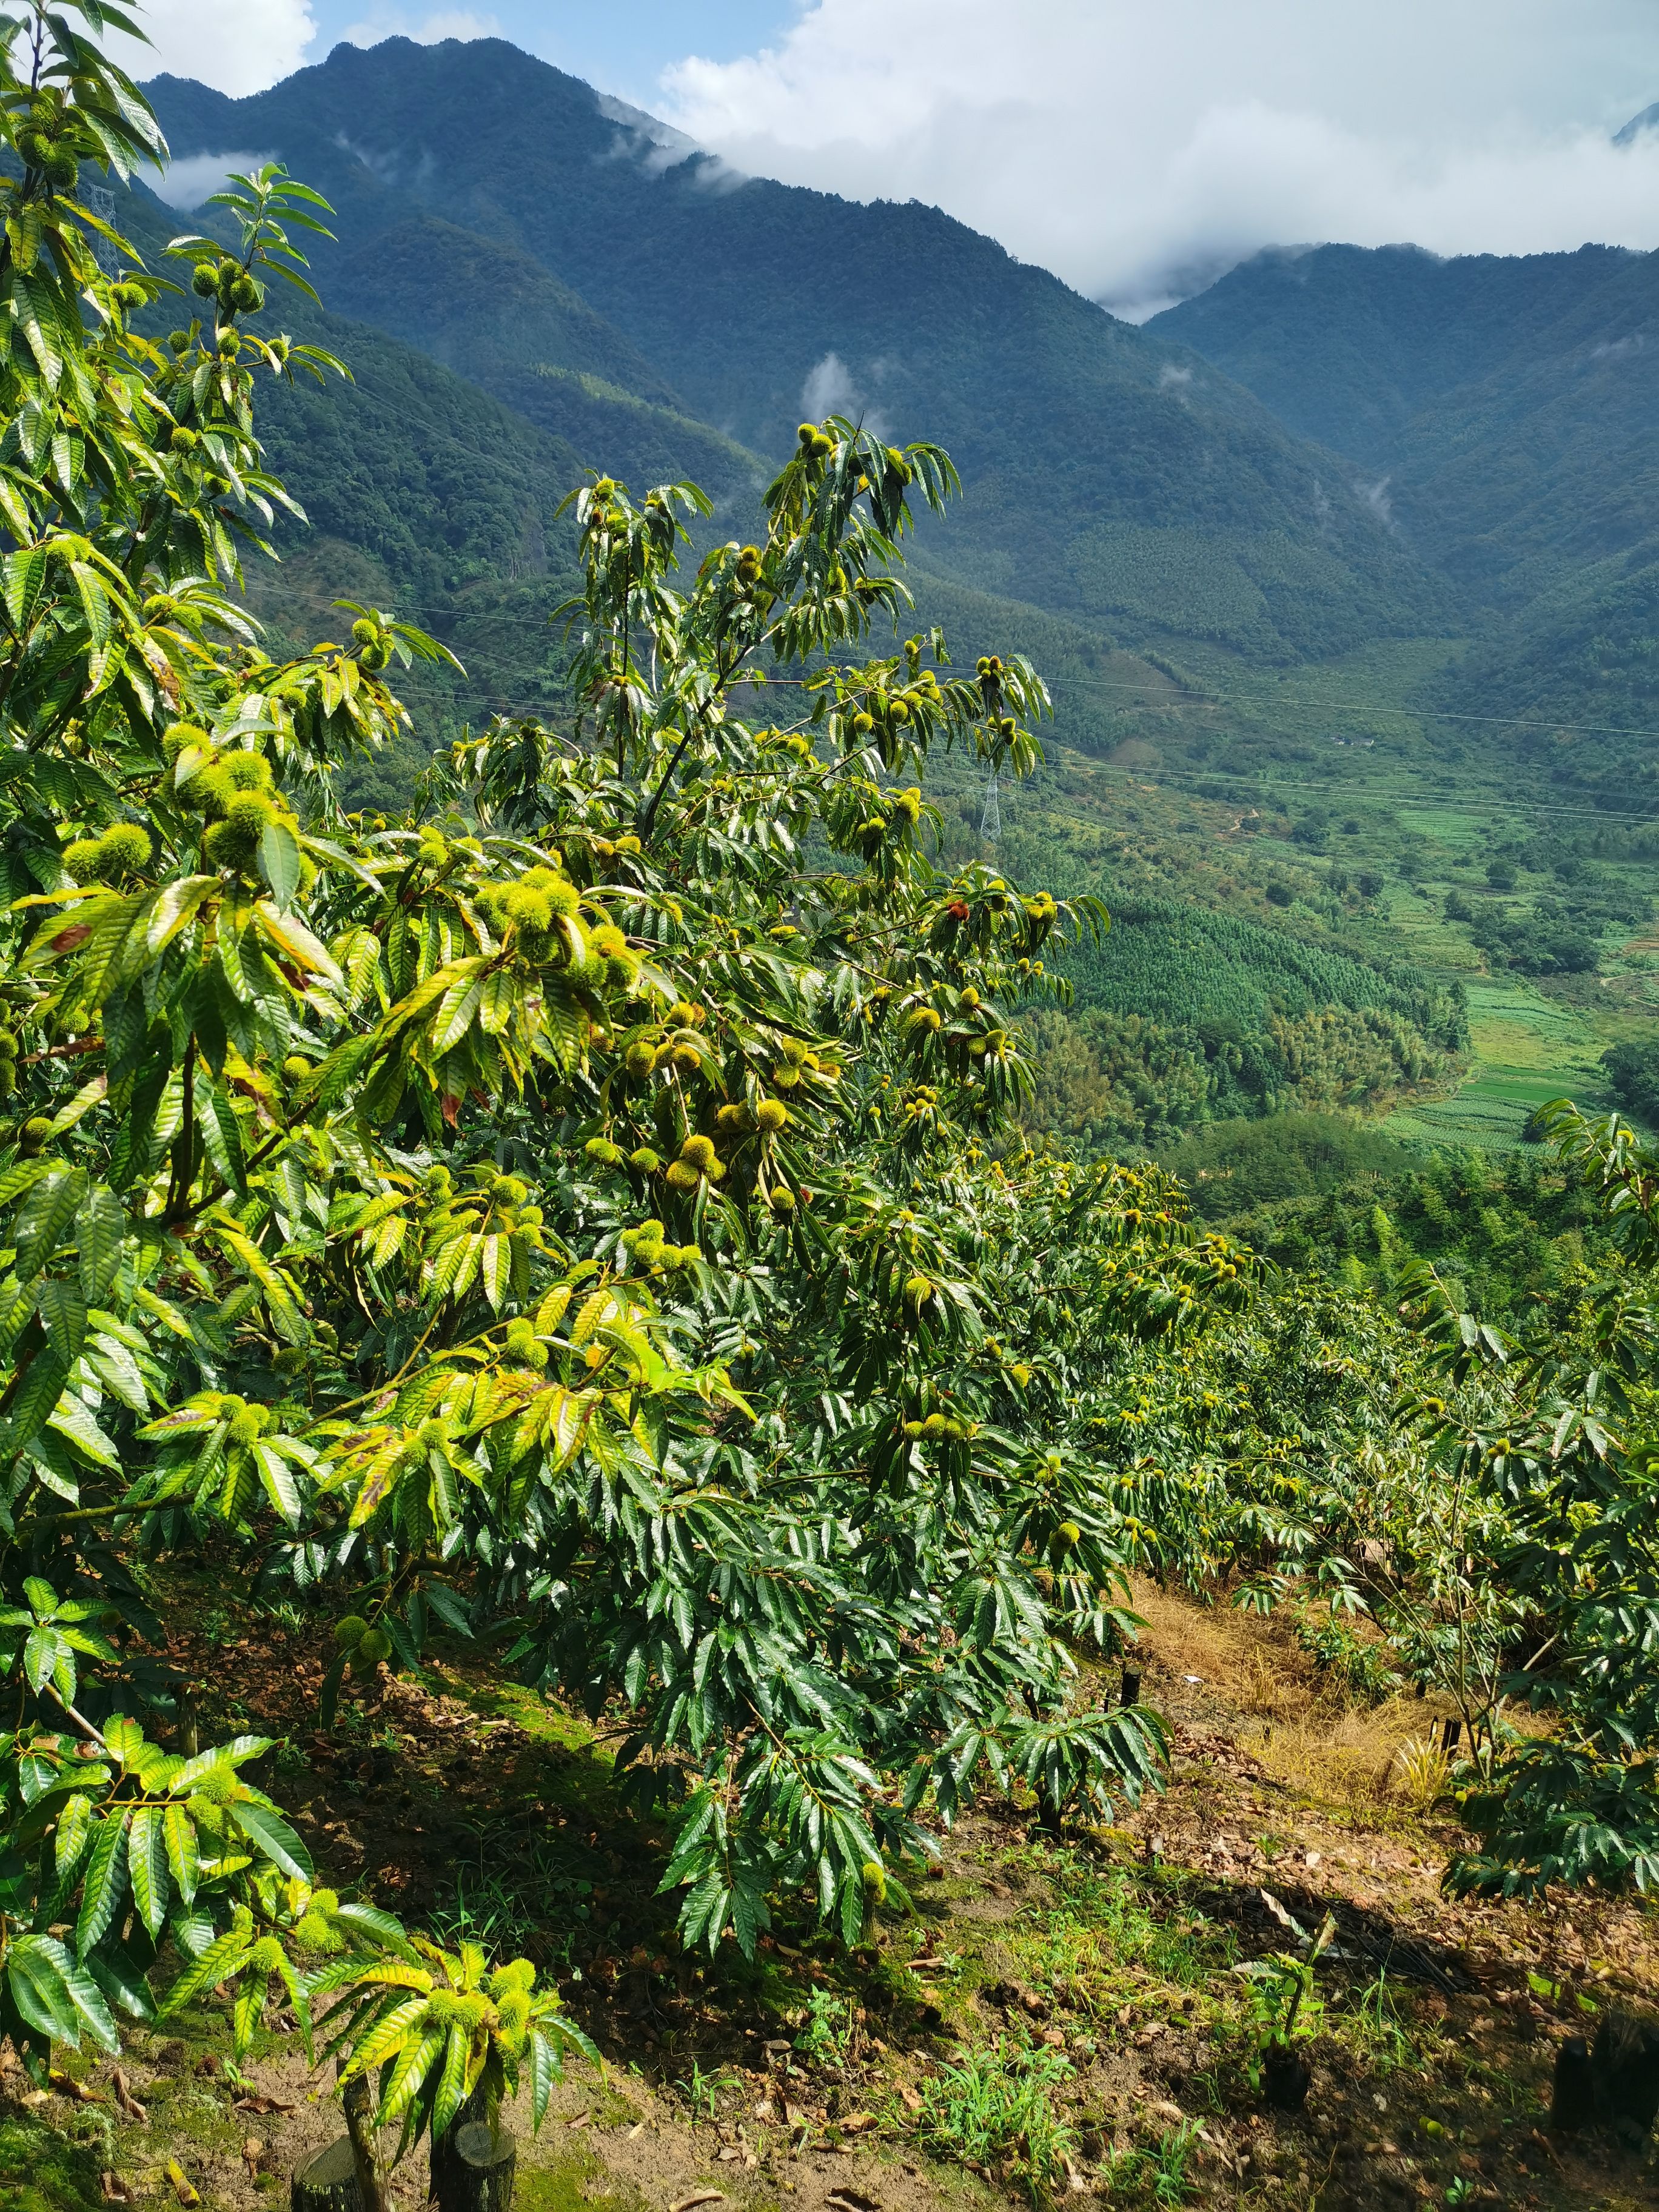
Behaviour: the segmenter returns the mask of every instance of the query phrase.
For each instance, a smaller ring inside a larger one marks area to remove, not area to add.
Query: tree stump
[[[1581,2035],[1568,2036],[1559,2047],[1556,2057],[1550,2122],[1552,2128],[1563,2132],[1577,2132],[1591,2125],[1595,2118],[1595,2081],[1588,2041]]]
[[[362,2201],[350,2136],[343,2135],[296,2168],[291,2179],[291,2212],[362,2212]]]
[[[1614,2008],[1602,2015],[1589,2057],[1599,2118],[1625,2140],[1637,2145],[1646,2142],[1659,2109],[1659,2025]]]
[[[1132,1668],[1126,1664],[1122,1671],[1120,1704],[1124,1708],[1136,1706],[1139,1701],[1143,1676],[1140,1668]]]
[[[434,2146],[432,2160],[432,2195],[440,2212],[511,2212],[516,2175],[516,2141],[510,2132],[481,2120],[455,2127],[443,2142]]]

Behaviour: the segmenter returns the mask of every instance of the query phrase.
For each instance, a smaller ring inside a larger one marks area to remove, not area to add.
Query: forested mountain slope
[[[1370,466],[1399,467],[1418,417],[1458,389],[1498,369],[1640,257],[1616,248],[1587,245],[1577,252],[1517,257],[1481,255],[1442,258],[1409,244],[1372,249],[1334,244],[1267,250],[1241,264],[1207,289],[1152,319],[1147,328],[1187,344],[1257,394],[1289,428]]]
[[[1445,627],[1447,595],[1350,484],[1342,465],[1286,434],[1256,398],[1159,337],[1133,329],[934,209],[871,204],[738,176],[627,119],[589,87],[494,40],[425,47],[394,39],[366,53],[348,46],[270,90],[239,102],[169,77],[150,88],[178,156],[251,149],[280,156],[326,193],[338,211],[339,249],[318,257],[323,284],[346,275],[355,309],[440,351],[561,432],[614,426],[620,401],[535,369],[578,370],[670,413],[666,386],[706,425],[775,459],[788,447],[799,417],[841,405],[905,438],[927,432],[951,451],[969,489],[961,514],[929,551],[963,581],[1135,635],[1204,638],[1267,661],[1340,651],[1368,637]],[[526,255],[557,281],[522,317],[483,311],[475,364],[460,320],[435,330],[423,301],[428,265],[453,266],[456,245],[407,228],[430,216],[489,240],[473,282],[507,302],[521,296]],[[688,473],[708,449],[687,432]]]
[[[1659,665],[1653,646],[1659,595],[1659,256],[1588,246],[1575,254],[1439,260],[1413,249],[1326,246],[1301,255],[1261,255],[1155,321],[1251,386],[1291,427],[1340,449],[1370,477],[1403,538],[1448,576],[1484,641],[1442,696],[1442,703],[1544,725],[1529,743],[1563,778],[1628,796],[1652,778],[1644,733],[1659,711]],[[1547,726],[1558,721],[1595,743],[1559,742]]]

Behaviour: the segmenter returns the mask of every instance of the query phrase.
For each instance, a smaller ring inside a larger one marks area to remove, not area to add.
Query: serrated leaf
[[[170,1873],[161,1808],[147,1805],[137,1808],[131,1814],[128,1838],[128,1866],[135,1906],[152,1940],[158,1937],[165,1921],[170,1887]]]
[[[121,1246],[126,1226],[125,1212],[113,1193],[100,1184],[90,1190],[78,1216],[76,1226],[80,1278],[82,1292],[89,1303],[97,1303],[106,1296],[114,1281],[119,1266]]]
[[[314,1877],[314,1868],[303,1842],[292,1827],[272,1808],[246,1801],[238,1801],[228,1808],[233,1821],[286,1874],[311,1883]]]
[[[200,1858],[194,1825],[185,1806],[174,1801],[161,1808],[162,1832],[168,1867],[183,1905],[187,1908],[193,1903],[199,1875]]]
[[[128,1814],[118,1808],[104,1814],[100,1819],[83,1881],[82,1904],[76,1927],[76,1949],[83,1960],[108,1932],[127,1890],[125,1841]]]
[[[293,830],[279,818],[268,823],[261,833],[258,849],[259,868],[278,908],[284,911],[292,906],[302,879],[301,848]]]

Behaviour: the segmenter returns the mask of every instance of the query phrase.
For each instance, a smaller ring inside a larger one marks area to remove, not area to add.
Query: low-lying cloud
[[[933,202],[1124,313],[1148,313],[1265,245],[1337,239],[1369,245],[1412,240],[1438,252],[1567,250],[1586,241],[1659,245],[1659,131],[1615,147],[1613,133],[1659,93],[1659,32],[1651,0],[1359,0],[1340,9],[1321,0],[816,0],[775,46],[734,63],[686,58],[663,80],[668,119],[741,169],[851,195]]]
[[[191,212],[201,208],[210,197],[224,189],[231,174],[250,174],[276,157],[271,153],[229,152],[198,155],[174,161],[160,178],[149,179],[161,199],[179,211]]]

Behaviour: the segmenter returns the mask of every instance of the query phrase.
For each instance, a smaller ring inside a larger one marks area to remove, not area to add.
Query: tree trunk
[[[1590,2056],[1598,2116],[1622,2139],[1638,2147],[1646,2142],[1659,2109],[1659,2025],[1615,2008],[1602,2014]]]
[[[313,2155],[294,2172],[291,2182],[291,2212],[362,2212],[362,2202],[350,2136],[343,2136]]]
[[[1557,2049],[1551,2117],[1551,2127],[1562,2132],[1578,2132],[1592,2124],[1595,2118],[1595,2074],[1591,2065],[1589,2044],[1582,2035],[1568,2036]]]
[[[516,2141],[509,2132],[485,2120],[459,2118],[444,2138],[434,2142],[432,2154],[432,2197],[440,2212],[511,2212],[516,2175]]]
[[[392,2212],[380,2154],[378,2131],[373,2124],[371,2092],[367,2078],[360,2074],[345,2085],[342,2100],[355,2166],[362,2212]]]

